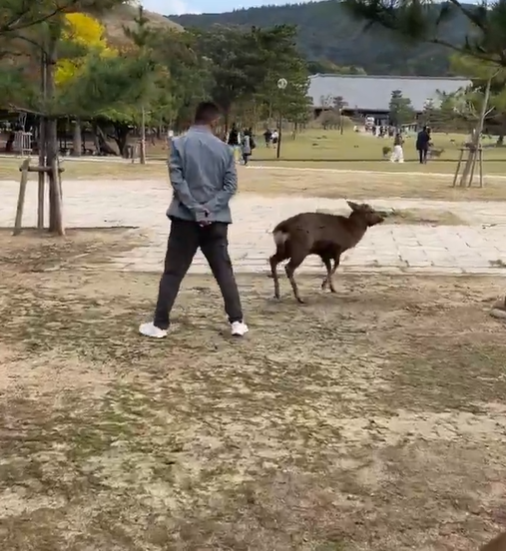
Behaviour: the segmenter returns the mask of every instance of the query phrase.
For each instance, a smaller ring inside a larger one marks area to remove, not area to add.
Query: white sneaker
[[[159,328],[155,326],[153,322],[148,322],[150,323],[145,323],[140,325],[139,330],[140,334],[147,337],[160,339],[167,336],[167,331]]]
[[[244,322],[240,321],[236,321],[231,324],[231,332],[232,336],[236,336],[241,337],[245,335],[249,330],[247,325]]]

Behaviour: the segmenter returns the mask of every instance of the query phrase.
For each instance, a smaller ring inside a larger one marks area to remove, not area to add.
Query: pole
[[[277,83],[278,91],[279,118],[278,125],[279,129],[278,133],[277,152],[276,156],[279,161],[281,153],[282,129],[283,120],[282,111],[282,104],[283,96],[282,91],[286,88],[288,83],[286,79],[280,78]]]
[[[277,152],[276,156],[278,160],[279,159],[280,159],[281,150],[282,130],[282,122],[283,122],[281,114],[279,116],[278,125],[279,129],[278,133]]]

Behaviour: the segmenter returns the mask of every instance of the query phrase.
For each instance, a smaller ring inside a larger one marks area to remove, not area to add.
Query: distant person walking
[[[427,156],[430,144],[430,140],[431,138],[430,133],[430,129],[425,125],[422,130],[417,134],[416,146],[419,156],[419,160],[420,164],[425,164],[427,161]]]
[[[272,139],[272,131],[268,128],[267,128],[264,133],[265,146],[268,147],[272,146],[271,145]]]
[[[172,220],[165,259],[164,271],[160,281],[158,298],[153,321],[140,325],[139,330],[142,335],[154,338],[166,337],[170,322],[170,315],[182,281],[187,272],[198,249],[202,251],[220,288],[233,335],[242,336],[248,332],[248,326],[244,323],[240,298],[228,250],[228,226],[232,222],[229,202],[237,189],[237,179],[236,166],[231,149],[213,134],[213,129],[220,117],[219,109],[214,103],[204,102],[197,107],[194,124],[185,135],[173,139],[169,162],[169,174],[174,196],[166,215]]]
[[[402,163],[404,162],[403,147],[404,140],[400,131],[397,131],[394,138],[393,151],[390,159],[392,163],[393,162],[397,162]]]
[[[241,142],[241,146],[242,160],[244,165],[247,166],[254,147],[254,143],[251,129],[243,131],[243,136]]]
[[[239,131],[237,128],[236,123],[233,123],[229,133],[227,142],[232,150],[234,158],[236,162],[238,161],[240,146],[240,138]]]

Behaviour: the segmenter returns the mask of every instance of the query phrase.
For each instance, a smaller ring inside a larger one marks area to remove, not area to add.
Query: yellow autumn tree
[[[62,34],[62,42],[75,46],[79,54],[68,57],[62,56],[58,61],[55,74],[55,82],[58,87],[70,83],[84,72],[91,55],[97,55],[101,57],[116,56],[118,51],[109,47],[105,38],[105,28],[98,20],[86,14],[80,13],[70,13],[65,15],[66,21],[66,26]],[[82,147],[81,122],[77,117],[74,121],[73,140],[73,155],[81,156]]]
[[[63,39],[68,42],[82,48],[84,55],[68,58],[62,58],[58,61],[55,79],[57,85],[63,84],[76,77],[86,64],[87,57],[86,53],[97,53],[101,56],[112,56],[117,55],[116,50],[108,46],[105,36],[105,28],[99,21],[88,15],[81,13],[70,13],[65,16],[67,24],[63,34]]]

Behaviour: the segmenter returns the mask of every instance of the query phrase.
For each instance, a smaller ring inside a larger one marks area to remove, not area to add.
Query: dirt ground
[[[500,530],[506,519],[506,392],[504,323],[488,316],[491,302],[505,291],[504,279],[369,275],[336,277],[337,295],[319,291],[321,277],[298,277],[307,305],[297,305],[284,278],[281,302],[272,300],[272,281],[263,277],[238,277],[251,332],[243,341],[229,338],[216,284],[208,277],[188,277],[175,310],[171,334],[165,341],[151,342],[137,336],[137,324],[151,316],[159,275],[118,273],[88,268],[133,245],[131,233],[92,231],[72,234],[66,241],[0,234],[0,450],[0,548],[12,551],[161,551],[176,550],[331,551],[472,550]]]

